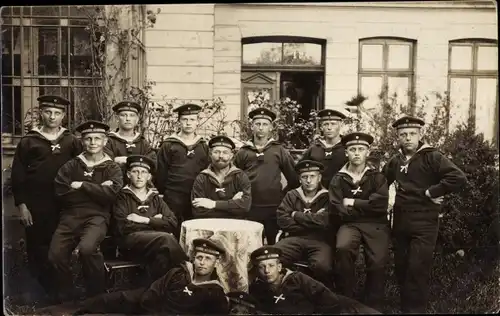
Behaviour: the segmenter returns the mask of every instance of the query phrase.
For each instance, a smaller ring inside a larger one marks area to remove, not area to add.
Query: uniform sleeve
[[[295,213],[294,217],[295,221],[308,229],[324,229],[328,228],[330,215],[329,214],[330,209],[327,200],[323,207],[315,213],[305,213],[301,211]]]
[[[127,216],[133,212],[133,211],[128,202],[126,195],[119,193],[117,198],[113,206],[113,217],[116,223],[116,227],[120,236],[124,236],[134,232],[141,231],[149,229],[148,225],[146,224],[137,223],[127,220]]]
[[[343,213],[346,214],[348,213],[344,206],[343,205],[343,200],[344,196],[343,194],[341,182],[341,178],[338,176],[334,176],[331,181],[330,183],[329,190],[329,198],[331,209],[332,215],[339,215]]]
[[[116,157],[115,153],[115,149],[114,142],[109,136],[106,145],[103,150],[111,159],[114,159]]]
[[[227,315],[229,307],[228,305],[228,301],[226,297],[222,288],[218,289],[210,290],[207,295],[205,299],[205,309],[204,314]]]
[[[159,211],[158,214],[162,214],[162,218],[153,218],[155,217],[150,218],[149,225],[154,229],[158,231],[162,231],[171,233],[177,229],[178,221],[176,217],[165,202],[157,195],[155,198],[155,203]]]
[[[152,283],[149,287],[143,294],[140,301],[140,306],[145,310],[151,313],[157,313],[162,310],[162,306],[168,303],[165,300],[166,293],[164,291],[168,288],[168,284],[173,274],[180,268],[173,268],[168,272],[164,275]]]
[[[287,181],[287,190],[295,189],[296,188],[300,185],[299,178],[296,171],[295,170],[295,163],[292,156],[291,155],[287,150],[282,147],[281,148],[281,170],[283,173]]]
[[[454,163],[438,151],[433,151],[431,157],[432,170],[440,179],[438,184],[433,185],[428,188],[430,196],[434,198],[442,196],[449,193],[456,192],[462,188],[466,184],[467,180],[466,176],[463,171],[458,168]]]
[[[369,199],[354,199],[354,209],[360,210],[362,212],[360,213],[367,212],[387,213],[389,195],[387,181],[383,174],[376,174],[373,182],[374,186],[374,192],[370,194]]]
[[[54,181],[55,181],[55,193],[57,198],[65,199],[78,191],[70,186],[72,181],[71,176],[71,171],[74,165],[75,160],[71,160],[66,163],[59,169]]]
[[[324,285],[305,274],[300,274],[300,283],[306,297],[313,303],[316,308],[315,313],[322,314],[349,314],[353,313],[358,314],[380,314],[380,313],[368,307],[353,299],[340,295],[334,293]]]
[[[155,177],[153,179],[156,187],[162,195],[165,191],[165,183],[169,165],[168,152],[169,147],[168,142],[164,142],[161,146],[158,152],[157,157],[157,169]]]
[[[249,179],[246,174],[242,172],[235,177],[237,183],[236,187],[244,194],[240,199],[232,200],[234,199],[224,200],[219,200],[215,201],[216,203],[215,209],[225,211],[232,215],[240,216],[245,214],[249,212],[251,205],[251,184]]]
[[[293,199],[293,191],[289,191],[285,196],[280,204],[277,209],[277,224],[283,231],[291,233],[301,232],[304,228],[299,224],[298,224],[294,218],[292,218],[291,214],[294,210]]]
[[[394,182],[396,178],[395,160],[396,159],[392,158],[383,166],[382,171],[382,172],[385,176],[387,180],[387,185],[388,187]]]
[[[123,185],[123,175],[122,171],[118,165],[114,163],[109,165],[109,171],[108,177],[105,181],[109,180],[113,182],[113,184],[109,186],[104,186],[100,184],[84,181],[80,189],[87,193],[90,197],[99,201],[103,204],[109,204],[114,203],[117,194]]]
[[[233,159],[233,163],[235,166],[236,167],[242,170],[244,170],[245,164],[244,158],[245,156],[244,152],[242,148],[240,148],[236,153]]]
[[[27,195],[25,188],[27,168],[28,163],[24,160],[26,156],[25,149],[25,143],[22,139],[17,147],[13,158],[11,176],[12,189],[15,205],[16,206],[24,203],[28,200]]]
[[[199,174],[195,179],[191,193],[191,201],[197,198],[206,198],[207,196],[205,190],[205,186],[206,178],[203,174]],[[219,218],[224,216],[224,214],[216,209],[208,209],[201,207],[196,207],[192,206],[192,212],[194,218]]]
[[[155,162],[155,167],[156,169],[157,161],[157,155],[155,150],[150,144],[147,140],[144,140],[144,144],[143,151],[142,155],[146,156]]]
[[[77,156],[83,152],[83,145],[81,139],[77,138],[79,137],[74,136],[73,139],[73,147],[72,156],[73,158]]]

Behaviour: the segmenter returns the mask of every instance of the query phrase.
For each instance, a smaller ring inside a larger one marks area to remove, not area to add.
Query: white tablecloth
[[[247,292],[249,283],[248,276],[248,272],[251,252],[262,246],[262,234],[264,228],[262,224],[251,221],[231,219],[218,218],[216,219],[196,219],[183,222],[181,227],[180,244],[188,256],[192,257],[192,240],[198,238],[205,238],[218,239],[226,250],[226,256],[222,257],[216,269],[222,284],[226,292],[233,291],[243,291]]]

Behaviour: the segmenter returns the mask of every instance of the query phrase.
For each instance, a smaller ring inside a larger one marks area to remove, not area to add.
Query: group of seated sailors
[[[465,181],[465,174],[435,149],[422,143],[420,130],[424,123],[420,118],[405,116],[394,123],[402,149],[380,170],[366,163],[373,136],[359,132],[340,136],[341,121],[346,117],[340,112],[329,109],[318,112],[321,134],[297,163],[281,144],[270,137],[277,114],[266,108],[257,108],[249,113],[253,138],[236,151],[234,142],[226,136],[215,136],[208,141],[196,134],[201,106],[186,104],[177,108],[179,132],[165,138],[157,153],[136,129],[142,109],[137,102],[123,101],[112,107],[118,119],[118,131],[110,133],[108,124],[97,121],[87,121],[76,127],[80,139],[61,126],[69,101],[60,96],[39,96],[41,126],[27,133],[18,144],[12,167],[12,187],[15,201],[26,229],[28,259],[30,270],[48,294],[63,302],[72,291],[71,264],[81,261],[87,297],[78,313],[170,313],[179,314],[234,313],[240,310],[263,313],[374,313],[383,300],[391,228],[387,221],[388,185],[395,183],[397,192],[394,233],[397,238],[395,259],[399,275],[402,310],[412,312],[425,310],[428,277],[438,226],[439,205],[445,194],[459,190]],[[228,218],[252,220],[263,224],[266,245],[252,252],[250,260],[257,270],[258,277],[250,282],[249,293],[224,293],[213,269],[225,250],[216,240],[195,239],[193,258],[188,258],[178,242],[181,222],[195,218]],[[149,286],[134,290],[106,293],[104,261],[100,246],[106,235],[112,235],[124,256],[147,264],[152,280]],[[352,299],[356,288],[355,267],[356,255],[362,243],[364,247],[367,275],[362,304]],[[293,262],[307,260],[311,272],[310,276],[287,269]],[[281,174],[285,176],[287,184],[283,189]]]

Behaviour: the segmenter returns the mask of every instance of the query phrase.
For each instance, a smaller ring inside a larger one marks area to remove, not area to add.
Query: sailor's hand
[[[426,190],[425,195],[435,204],[439,205],[443,202],[444,198],[444,196],[443,196],[432,198],[430,194],[429,190]]]
[[[29,227],[33,225],[33,221],[31,213],[25,204],[20,204],[18,207],[20,212],[21,222],[22,222],[24,226]]]
[[[212,200],[207,198],[195,198],[192,202],[193,206],[196,207],[202,207],[207,209],[211,209],[215,208],[216,203]]]
[[[107,180],[102,183],[100,184],[103,186],[112,186],[113,184],[114,183],[110,180]]]
[[[354,204],[354,199],[350,198],[344,198],[343,201],[343,205],[345,208],[352,207]]]
[[[116,163],[121,164],[126,164],[127,156],[117,156],[119,157],[115,157],[114,160]]]
[[[243,192],[240,191],[238,192],[233,196],[232,200],[241,199],[243,196]]]
[[[83,183],[83,182],[78,181],[74,181],[72,182],[71,182],[70,186],[72,187],[70,188],[77,189],[81,188],[81,187]]]

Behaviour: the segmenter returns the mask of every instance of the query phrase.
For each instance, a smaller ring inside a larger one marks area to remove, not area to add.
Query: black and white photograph
[[[498,58],[498,3],[492,0],[445,0],[437,1],[374,1],[122,4],[1,6],[1,47],[3,310],[5,315],[232,315],[479,314],[500,313],[499,111]]]

